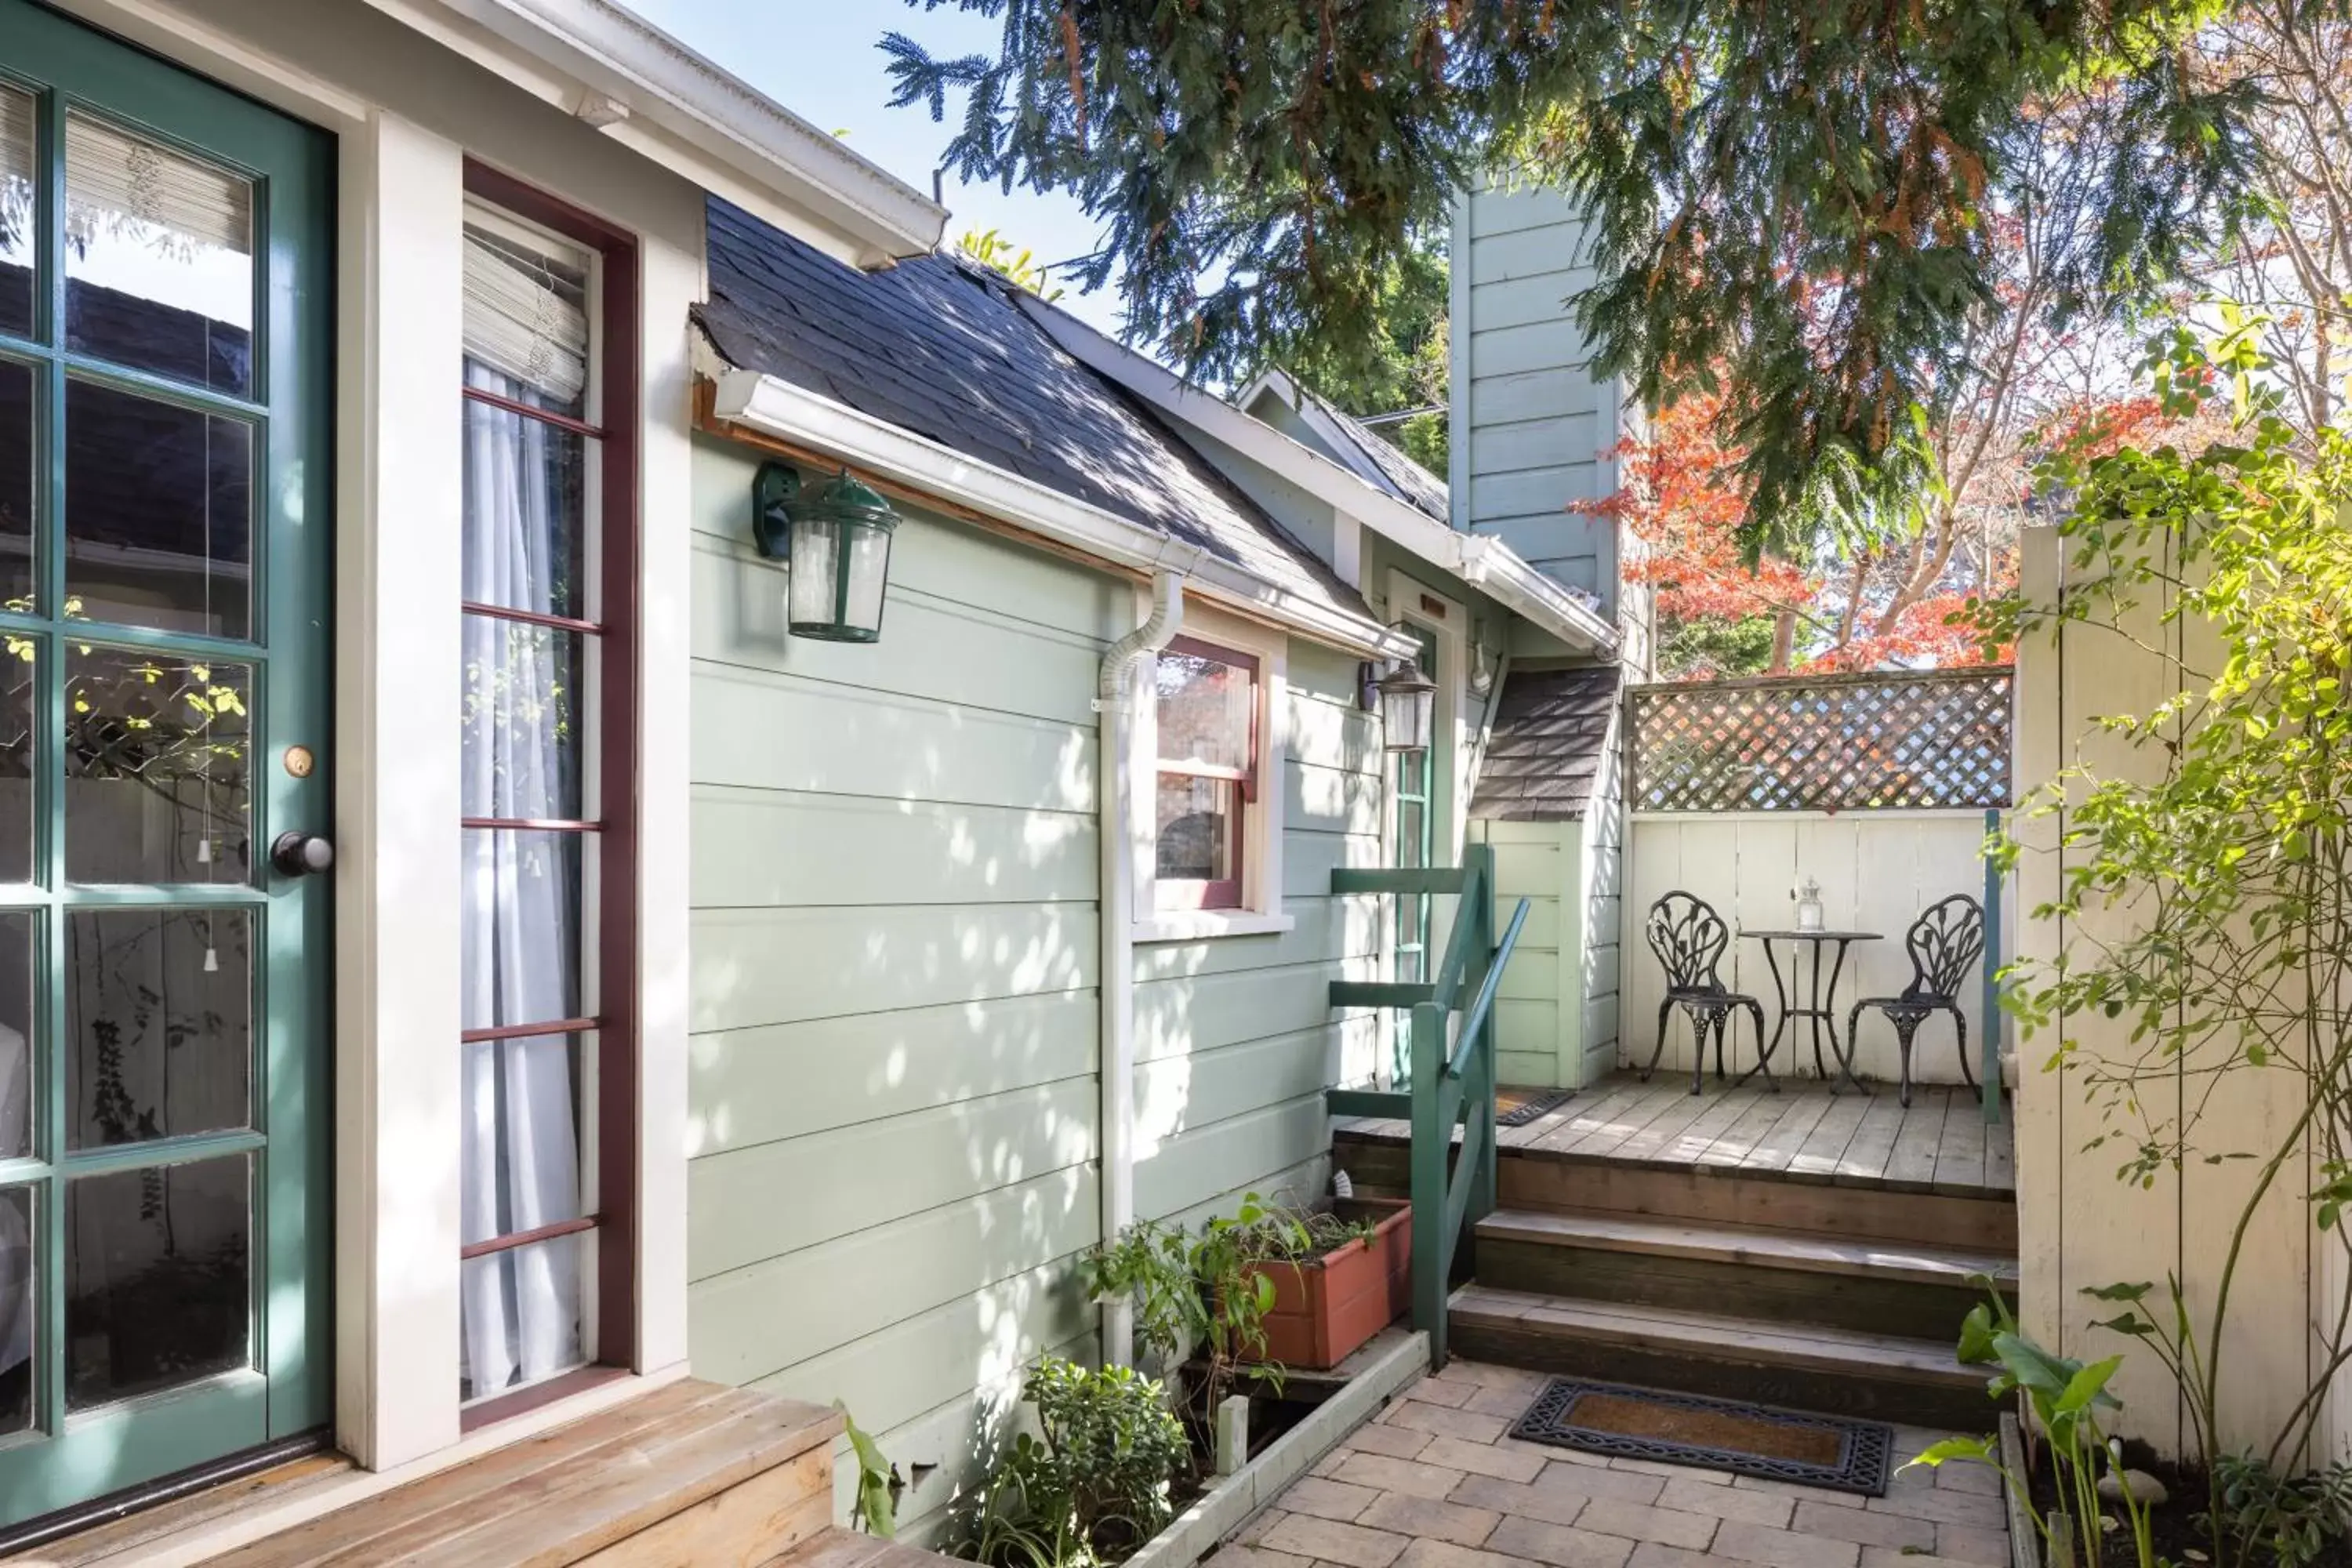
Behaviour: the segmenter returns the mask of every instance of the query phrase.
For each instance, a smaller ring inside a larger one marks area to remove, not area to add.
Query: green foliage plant
[[[2045,1455],[2063,1511],[2045,1515],[2033,1506],[2029,1479],[2008,1471],[1995,1436],[1956,1436],[1933,1445],[1911,1463],[1930,1468],[1958,1459],[1986,1463],[2000,1472],[2015,1496],[2024,1502],[2053,1563],[2071,1562],[2091,1568],[2104,1562],[2105,1531],[2097,1482],[2103,1473],[2123,1481],[2122,1442],[2103,1428],[2103,1416],[2122,1409],[2107,1387],[2122,1363],[2120,1355],[2089,1363],[2052,1353],[2022,1333],[2004,1298],[1989,1289],[1989,1301],[1970,1310],[1957,1351],[1962,1363],[1995,1367],[1989,1392],[1997,1399],[2018,1401],[2032,1446]],[[2139,1568],[2159,1568],[2153,1549],[2149,1507],[2124,1485],[2119,1504]]]
[[[2258,1455],[2242,1452],[2224,1456],[2219,1468],[2217,1491],[2222,1510],[2218,1533],[2226,1539],[2267,1551],[2279,1568],[2303,1568],[2317,1560],[2330,1543],[2347,1539],[2347,1515],[2352,1515],[2352,1466],[2341,1460],[2299,1477],[2284,1475]]]
[[[2118,640],[2178,677],[2150,710],[2099,717],[2105,743],[2035,792],[1988,851],[2005,873],[2030,854],[2063,851],[2057,895],[2032,912],[2074,935],[2060,957],[2011,965],[2006,1000],[2032,1037],[2056,1035],[2042,1068],[2077,1087],[2100,1129],[2086,1146],[2113,1152],[2119,1181],[2140,1188],[2190,1167],[2243,1163],[2238,1210],[2205,1244],[2213,1269],[2194,1298],[2168,1280],[2169,1303],[2151,1307],[2152,1284],[2126,1282],[2094,1293],[2122,1310],[2101,1325],[2149,1347],[2177,1381],[2198,1457],[2211,1483],[2206,1516],[2219,1532],[2233,1511],[2221,1492],[2245,1435],[2224,1430],[2229,1319],[2254,1224],[2273,1202],[2304,1202],[2314,1269],[2352,1260],[2343,1213],[2352,1199],[2352,434],[2341,426],[2300,434],[2276,413],[2258,352],[2261,320],[2219,305],[2217,333],[2179,327],[2155,342],[2146,368],[2164,413],[2220,426],[2220,437],[2200,451],[2125,448],[2088,459],[2063,445],[2040,470],[2042,495],[2059,505],[2066,587],[2054,603],[2011,602],[1979,612],[1991,640],[2025,642],[2080,626]],[[2311,1454],[2327,1391],[2352,1356],[2352,1293],[2318,1316],[2306,1386],[2273,1428],[2254,1435],[2250,1458],[2274,1473]],[[2252,1093],[2280,1110],[2264,1118],[2211,1114]],[[2214,1562],[2252,1563],[2252,1542],[2215,1537]]]
[[[1233,1215],[1211,1217],[1197,1234],[1152,1221],[1136,1222],[1081,1260],[1081,1280],[1090,1298],[1098,1301],[1128,1298],[1134,1303],[1134,1340],[1172,1383],[1184,1361],[1197,1352],[1204,1366],[1196,1404],[1186,1412],[1204,1431],[1240,1369],[1246,1364],[1278,1382],[1281,1369],[1266,1364],[1265,1319],[1276,1301],[1276,1282],[1254,1264],[1273,1257],[1312,1256],[1313,1237],[1302,1221],[1251,1192]]]
[[[1093,1368],[1049,1355],[1033,1365],[1024,1384],[1024,1398],[1034,1407],[1038,1430],[1020,1433],[988,1480],[974,1524],[970,1554],[995,1568],[1077,1568],[1121,1561],[1162,1529],[1172,1516],[1172,1488],[1191,1468],[1190,1445],[1159,1384],[1127,1367]]]
[[[895,1466],[888,1460],[876,1441],[853,1420],[845,1405],[836,1399],[835,1408],[841,1415],[858,1472],[852,1518],[853,1525],[869,1534],[886,1540],[896,1537],[895,1507],[901,1482]]]

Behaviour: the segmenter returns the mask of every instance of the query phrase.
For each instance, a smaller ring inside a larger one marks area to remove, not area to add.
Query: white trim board
[[[915,489],[1020,527],[1118,567],[1139,572],[1173,571],[1184,574],[1188,592],[1366,659],[1408,657],[1413,645],[1370,618],[1290,593],[1189,544],[1013,472],[979,461],[941,444],[761,372],[719,366],[715,378],[713,416],[825,451]]]
[[[1538,572],[1497,540],[1461,534],[1271,426],[1045,302],[1023,295],[1015,301],[1069,353],[1159,409],[1306,489],[1401,548],[1482,590],[1575,651],[1600,654],[1614,652],[1615,626],[1562,584]]]

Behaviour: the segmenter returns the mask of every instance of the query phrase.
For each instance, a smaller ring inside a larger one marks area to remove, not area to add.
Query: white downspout
[[[1162,569],[1153,575],[1153,606],[1147,619],[1107,650],[1100,666],[1096,710],[1100,716],[1097,766],[1099,806],[1099,1059],[1101,1158],[1100,1202],[1102,1238],[1108,1243],[1133,1221],[1133,942],[1138,828],[1132,819],[1126,785],[1130,771],[1134,672],[1168,645],[1182,622],[1184,572]],[[1102,1354],[1105,1364],[1132,1363],[1132,1303],[1124,1297],[1102,1303]]]

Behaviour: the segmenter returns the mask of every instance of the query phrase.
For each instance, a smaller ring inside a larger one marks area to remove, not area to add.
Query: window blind
[[[104,121],[76,112],[68,115],[66,135],[68,235],[83,241],[127,218],[194,245],[252,254],[253,184],[244,177],[178,153]]]
[[[578,405],[588,384],[589,321],[584,304],[585,272],[473,224],[467,225],[464,258],[464,351],[467,356],[537,389],[557,405]]]
[[[33,171],[35,149],[35,121],[34,100],[27,94],[0,84],[0,181],[11,186],[20,183],[29,184]]]

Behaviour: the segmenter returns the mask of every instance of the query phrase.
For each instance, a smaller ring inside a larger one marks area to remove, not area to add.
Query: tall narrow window
[[[634,271],[625,239],[476,168],[468,187],[501,201],[469,205],[464,238],[462,838],[463,924],[461,1397],[478,1405],[629,1352],[634,1027],[629,958],[635,941],[627,807],[634,795],[629,448],[635,395],[628,361],[607,351],[607,336],[624,332]]]
[[[1159,909],[1238,909],[1244,902],[1246,810],[1258,795],[1257,726],[1259,663],[1255,657],[1179,637],[1157,659],[1156,904]]]

